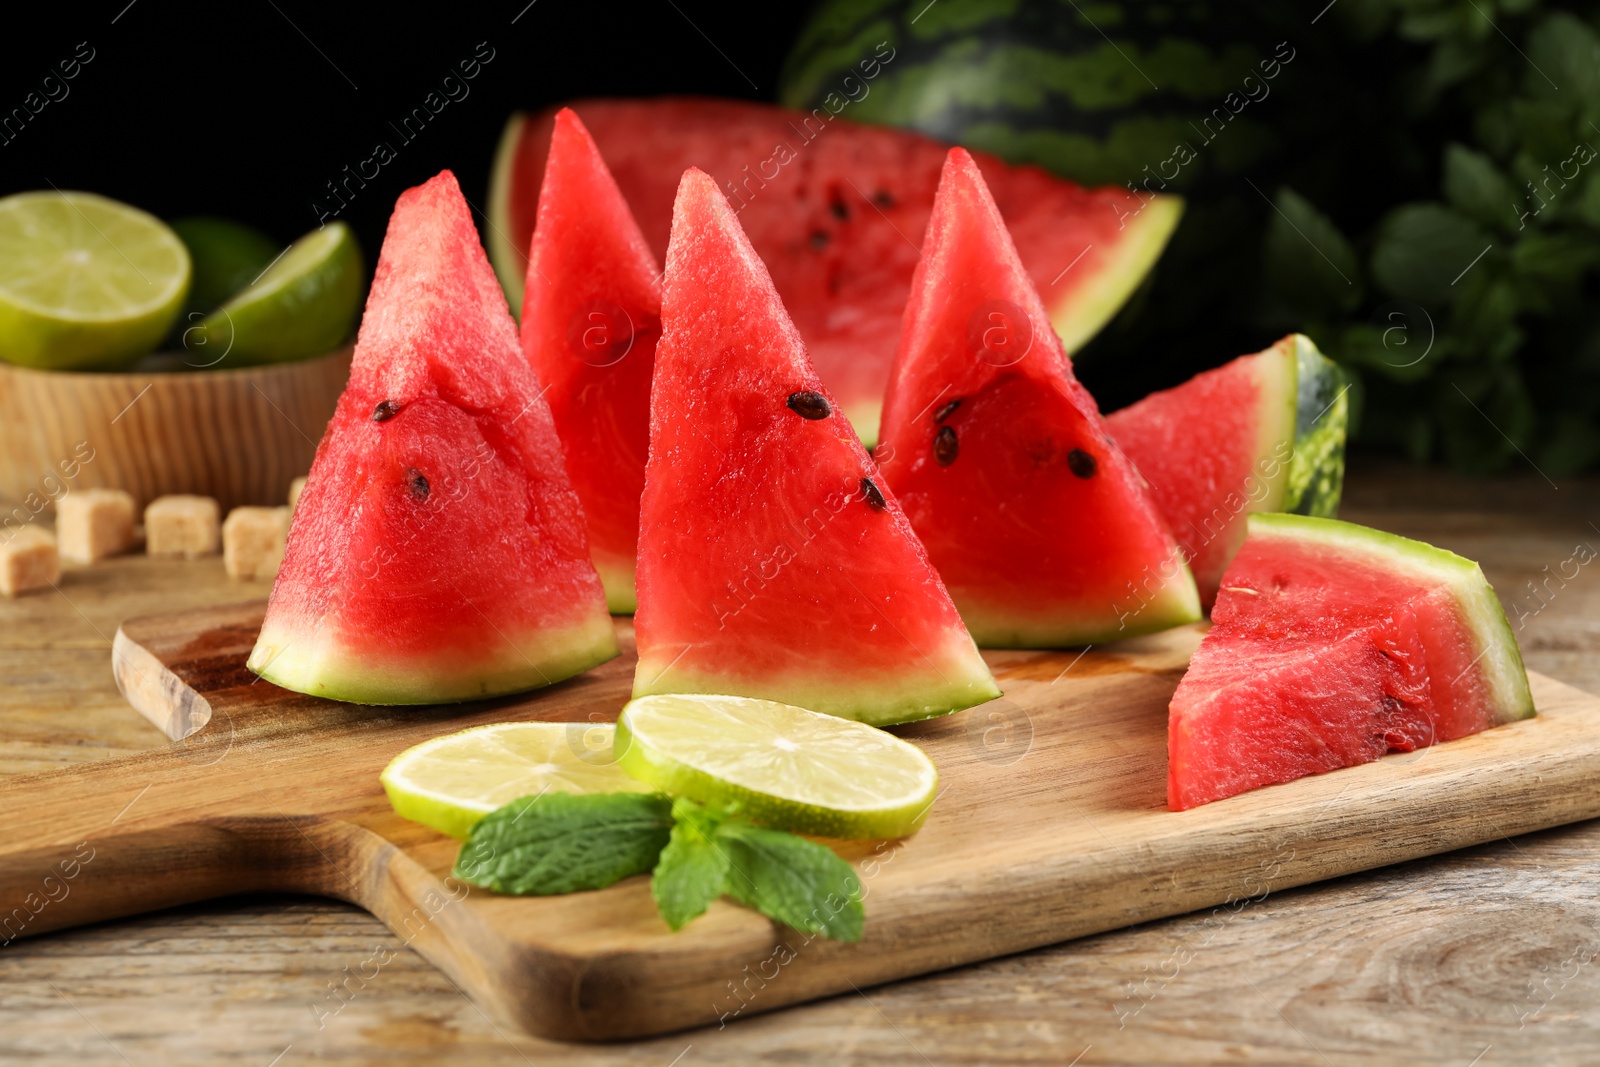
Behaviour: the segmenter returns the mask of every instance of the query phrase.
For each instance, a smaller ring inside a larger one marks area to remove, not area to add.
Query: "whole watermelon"
[[[1176,191],[1192,190],[1207,178],[1238,173],[1272,151],[1276,142],[1260,109],[1296,52],[1292,41],[1275,57],[1269,32],[1243,3],[1068,3],[1063,0],[896,0],[876,3],[828,0],[817,8],[784,65],[780,102],[795,107],[814,107],[832,91],[850,97],[846,77],[862,81],[859,63],[887,40],[895,53],[849,104],[849,118],[910,127],[941,139],[1039,165],[1082,184],[1167,183]],[[1183,142],[1196,149],[1193,161],[1161,166]],[[1223,102],[1234,90],[1248,103],[1234,113]],[[1256,76],[1251,88],[1240,85],[1246,75]],[[1213,107],[1223,114],[1205,121]]]
[[[779,98],[792,107],[814,107],[832,95],[849,100],[844,113],[854,120],[905,126],[1019,163],[1031,161],[1074,181],[1180,193],[1190,201],[1183,221],[1153,276],[1110,325],[1078,357],[1082,377],[1109,408],[1267,343],[1285,325],[1262,314],[1257,294],[1261,243],[1276,187],[1292,177],[1299,188],[1317,188],[1324,176],[1300,174],[1298,142],[1323,123],[1300,118],[1308,106],[1324,117],[1330,109],[1318,99],[1330,36],[1308,26],[1308,14],[1272,0],[1162,3],[1047,0],[824,0],[798,38],[784,68]]]

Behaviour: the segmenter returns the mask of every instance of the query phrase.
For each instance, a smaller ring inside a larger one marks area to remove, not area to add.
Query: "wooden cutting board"
[[[839,843],[840,852],[857,863],[866,891],[867,935],[856,945],[809,939],[726,900],[676,935],[658,919],[642,876],[598,892],[550,898],[502,898],[447,879],[458,843],[392,815],[377,781],[383,765],[402,749],[441,732],[504,719],[572,721],[577,744],[588,722],[612,720],[628,696],[633,665],[630,624],[618,621],[623,657],[541,694],[461,707],[396,710],[350,706],[299,696],[258,681],[243,668],[264,608],[260,603],[132,620],[117,633],[114,671],[129,701],[178,741],[169,749],[0,782],[0,940],[245,891],[288,891],[334,896],[366,907],[489,1009],[539,1035],[599,1041],[715,1024],[805,1000],[1205,907],[1223,917],[1278,889],[1600,815],[1600,700],[1535,674],[1532,687],[1541,716],[1459,741],[1173,814],[1165,809],[1165,705],[1200,634],[1194,627],[1086,652],[986,652],[1006,697],[981,708],[897,731],[925,748],[941,767],[942,793],[923,831],[906,841]],[[352,995],[388,962],[377,952],[344,980]],[[338,1012],[338,992],[314,1011]]]

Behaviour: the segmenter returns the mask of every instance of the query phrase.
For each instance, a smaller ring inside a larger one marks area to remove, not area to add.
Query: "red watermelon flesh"
[[[879,463],[973,634],[982,646],[1048,647],[1102,642],[1197,620],[1200,610],[1193,579],[1132,466],[1107,437],[1094,400],[1076,379],[973,158],[960,148],[950,150],[913,288],[887,399]]]
[[[997,697],[1000,692],[899,507],[806,356],[805,346],[729,205],[709,176],[692,169],[683,176],[667,258],[651,412],[651,443],[641,510],[636,627],[639,660],[633,693],[705,692],[763,697],[878,725],[936,716]]]
[[[600,582],[588,555],[581,506],[564,471],[559,440],[455,178],[447,171],[400,196],[390,221],[359,333],[349,381],[322,441],[295,514],[283,563],[249,667],[284,688],[335,699],[382,704],[432,703],[485,697],[551,684],[618,653]]]
[[[612,612],[627,613],[635,610],[635,554],[648,439],[650,383],[660,325],[660,273],[652,254],[587,130],[570,109],[556,115],[528,261],[521,330],[523,347],[541,383],[565,452],[567,469],[586,513],[589,546]]]
[[[701,98],[582,100],[571,105],[581,114],[658,257],[667,246],[678,176],[690,165],[710,173],[729,200],[804,338],[813,363],[869,445],[876,440],[880,408],[919,251],[916,243],[928,224],[946,146],[913,132],[851,123],[822,111],[810,113],[760,104]],[[1157,259],[1178,220],[1182,201],[1170,196],[1143,199],[1122,187],[1083,188],[1032,166],[1013,167],[992,156],[978,155],[979,164],[1014,235],[1023,262],[1069,352],[1082,346],[1123,304]],[[501,141],[491,193],[492,252],[509,292],[521,292],[527,247],[555,109],[534,116],[514,115]]]
[[[1263,514],[1248,518],[1248,536],[1223,578],[1211,626],[1174,695],[1169,712],[1169,806],[1177,811],[1245,791],[1457,738],[1534,714],[1524,669],[1503,610],[1476,565],[1441,549],[1351,524],[1299,516]]]
[[[1222,574],[1244,538],[1248,513],[1281,510],[1294,446],[1297,399],[1297,338],[1292,334],[1263,352],[1241,357],[1106,417],[1107,431],[1142,475],[1158,508],[1188,560],[1205,608],[1213,603]]]

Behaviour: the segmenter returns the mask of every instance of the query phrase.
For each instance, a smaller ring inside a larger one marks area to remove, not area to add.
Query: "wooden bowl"
[[[73,489],[96,487],[125,489],[141,509],[154,497],[170,493],[192,493],[215,497],[224,511],[243,504],[284,504],[290,480],[308,473],[316,448],[348,377],[352,350],[348,347],[317,359],[290,364],[212,371],[100,373],[37,371],[0,362],[0,498],[36,514]]]

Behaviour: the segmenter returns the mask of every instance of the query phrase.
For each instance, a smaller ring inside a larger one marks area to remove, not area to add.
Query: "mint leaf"
[[[600,794],[546,793],[514,800],[486,816],[475,827],[459,854],[452,874],[459,879],[498,892],[517,895],[549,895],[602,888],[621,879],[650,870],[669,840],[672,808],[667,798],[658,794],[622,793]]]
[[[714,840],[724,820],[716,814],[685,798],[679,798],[671,805],[674,823],[669,844],[662,850],[652,878],[651,888],[659,913],[673,930],[677,930],[706,911],[710,903],[723,893],[730,866],[727,851]]]
[[[858,941],[863,933],[864,913],[860,881],[852,867],[826,847],[795,835],[757,827],[739,820],[729,820],[719,828],[715,840],[726,852],[731,864],[726,881],[726,892],[771,918],[800,931],[846,941]]]

